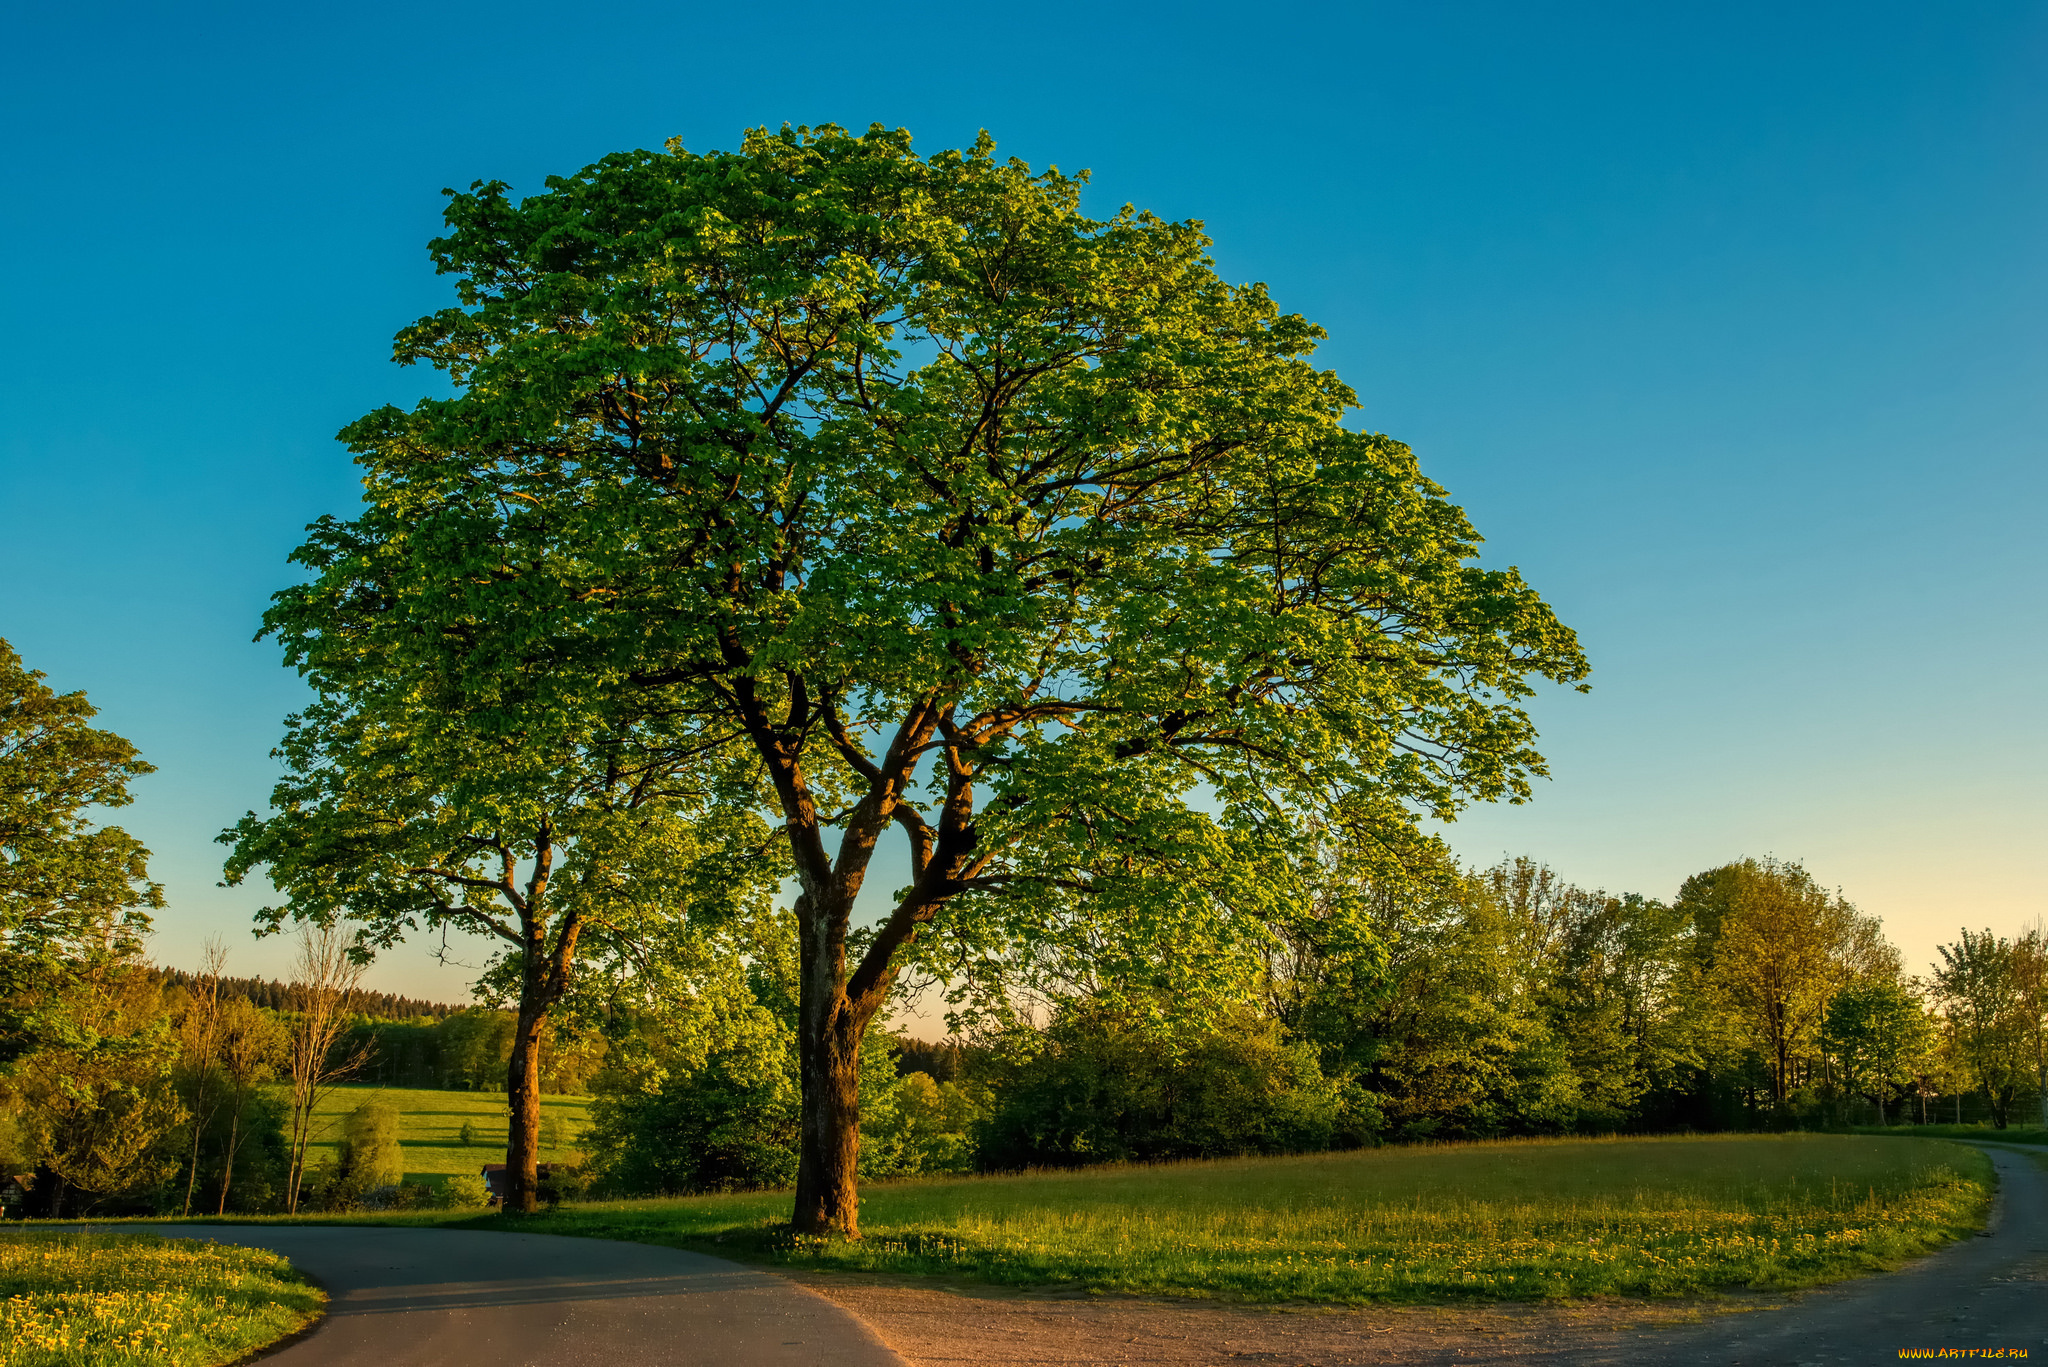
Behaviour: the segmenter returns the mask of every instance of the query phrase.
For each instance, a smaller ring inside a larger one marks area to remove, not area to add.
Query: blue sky
[[[268,795],[271,745],[299,687],[252,631],[305,522],[355,503],[354,474],[331,433],[366,409],[434,388],[386,360],[392,332],[449,297],[426,257],[445,187],[496,176],[523,188],[627,146],[731,147],[745,126],[791,122],[907,126],[928,151],[992,131],[1007,154],[1095,173],[1092,204],[1204,219],[1227,277],[1260,281],[1332,334],[1321,354],[1363,397],[1363,424],[1409,441],[1487,535],[1489,559],[1518,565],[1581,634],[1595,663],[1592,694],[1545,697],[1537,710],[1555,775],[1529,807],[1475,812],[1447,833],[1469,860],[1531,852],[1578,882],[1669,897],[1684,875],[1746,853],[1793,857],[1883,919],[1916,967],[1962,923],[2012,932],[2048,909],[2037,867],[2047,809],[2042,525],[2048,512],[2048,10],[2037,4],[1389,5],[663,6],[14,4],[0,24],[13,69],[0,94],[7,172],[0,227],[10,278],[0,297],[0,632],[60,689],[83,688],[159,768],[120,819],[149,843],[170,895],[155,953],[188,964],[208,932],[229,934],[237,970],[278,972],[283,951],[241,938],[259,892],[219,890],[215,832]],[[467,975],[402,950],[373,975],[387,989],[459,998]]]

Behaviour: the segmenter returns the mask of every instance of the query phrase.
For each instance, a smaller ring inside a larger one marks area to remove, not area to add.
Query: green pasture
[[[309,1145],[309,1160],[316,1165],[338,1150],[344,1116],[373,1096],[384,1098],[400,1113],[399,1135],[408,1180],[463,1174],[474,1176],[485,1163],[503,1162],[507,1135],[506,1099],[504,1093],[395,1088],[366,1085],[344,1085],[325,1095],[316,1111],[313,1140]],[[573,1161],[587,1120],[588,1098],[550,1095],[542,1097],[543,1118],[556,1118],[563,1138],[560,1148],[543,1153],[543,1160]],[[465,1148],[459,1134],[465,1121],[472,1126],[473,1143]]]
[[[860,1242],[794,1238],[786,1229],[789,1195],[775,1192],[573,1205],[532,1217],[433,1215],[385,1217],[407,1223],[450,1223],[678,1245],[772,1265],[924,1275],[1007,1285],[1272,1302],[1373,1303],[1703,1294],[1736,1288],[1793,1289],[1893,1267],[1980,1226],[1989,1199],[1991,1168],[1981,1152],[1941,1141],[1826,1134],[1520,1141],[879,1184],[863,1189]]]
[[[129,1233],[87,1233],[41,1229],[0,1231],[0,1367],[210,1367],[234,1361],[305,1326],[319,1311],[326,1298],[278,1255],[261,1250]]]

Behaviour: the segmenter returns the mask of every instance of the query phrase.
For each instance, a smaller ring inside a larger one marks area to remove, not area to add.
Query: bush
[[[725,1192],[789,1186],[796,1178],[801,1096],[792,1034],[779,1028],[733,1033],[698,1068],[659,1073],[651,1083],[619,1071],[600,1076],[583,1142],[591,1155],[598,1187],[612,1195]],[[898,1080],[885,1034],[871,1031],[863,1045],[860,1079],[863,1120],[859,1176],[869,1178],[948,1169],[918,1166],[934,1148],[924,1133],[906,1134],[898,1103]],[[925,1122],[914,1101],[912,1127]]]
[[[427,1182],[403,1182],[373,1187],[362,1192],[356,1204],[360,1209],[390,1211],[420,1210],[446,1208],[439,1188]]]
[[[581,1170],[573,1165],[561,1164],[549,1164],[540,1178],[536,1193],[539,1201],[551,1208],[581,1199],[588,1192],[589,1184]]]
[[[763,1047],[740,1047],[712,1056],[700,1070],[665,1076],[649,1091],[618,1078],[601,1079],[585,1141],[602,1166],[605,1189],[622,1194],[729,1191],[788,1185],[795,1177],[800,1095],[792,1061],[779,1039],[769,1038]]]
[[[489,1201],[488,1188],[481,1177],[464,1174],[447,1177],[439,1189],[437,1204],[441,1209],[471,1209],[487,1207]]]
[[[978,1162],[985,1169],[1319,1151],[1353,1127],[1346,1088],[1324,1078],[1312,1049],[1285,1041],[1278,1026],[1247,1011],[1206,1032],[1190,1033],[1125,1012],[1083,1003],[1067,1007],[1047,1031],[1019,1030],[997,1044],[981,1067],[994,1098],[991,1114],[978,1126]]]
[[[302,1206],[328,1213],[343,1213],[355,1210],[362,1204],[371,1187],[358,1172],[351,1171],[346,1165],[328,1159],[309,1169],[302,1180]]]
[[[383,1097],[373,1097],[349,1113],[343,1124],[344,1137],[340,1149],[340,1167],[361,1191],[401,1183],[404,1173],[403,1153],[398,1140],[399,1117],[395,1108]]]
[[[975,1147],[971,1132],[984,1111],[967,1089],[953,1082],[939,1082],[922,1071],[903,1074],[892,1086],[876,1087],[874,1096],[863,1096],[862,1171],[867,1176],[899,1176],[969,1172],[975,1169]]]

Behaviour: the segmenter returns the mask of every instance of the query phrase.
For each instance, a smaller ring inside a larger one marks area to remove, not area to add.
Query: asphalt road
[[[264,1367],[641,1367],[909,1367],[858,1318],[786,1280],[708,1256],[646,1245],[556,1236],[405,1228],[171,1225],[152,1233],[261,1247],[281,1252],[324,1286],[331,1298],[328,1317],[313,1333],[264,1359]]]

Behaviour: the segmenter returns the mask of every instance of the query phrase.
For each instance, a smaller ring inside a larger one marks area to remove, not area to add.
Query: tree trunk
[[[857,1181],[859,1138],[859,1057],[863,1030],[835,991],[837,1010],[813,1011],[810,1001],[805,1003],[801,1050],[802,1100],[799,1158],[793,1225],[798,1233],[859,1239]]]
[[[239,1135],[239,1121],[242,1107],[239,1101],[231,1117],[231,1129],[225,1154],[223,1173],[221,1181],[217,1214],[225,1214],[229,1196],[233,1165],[238,1147]]]
[[[301,1103],[295,1096],[292,1114],[292,1132],[289,1151],[287,1197],[287,1213],[297,1214],[304,1164],[304,1155],[306,1144],[306,1124]]]
[[[845,939],[855,886],[805,891],[798,899],[800,998],[798,1044],[802,1088],[797,1183],[791,1224],[798,1234],[859,1239],[857,1172],[859,1145],[859,1059],[864,1032],[887,994],[886,980],[871,984],[864,999],[850,995],[846,967]]]
[[[197,1167],[205,1124],[209,1117],[204,1108],[208,1070],[202,1061],[197,1078],[192,1120],[193,1134],[187,1182],[181,1214],[189,1216],[196,1184]]]
[[[539,1068],[542,1036],[546,1021],[546,1009],[521,1006],[508,1071],[507,1087],[509,1120],[505,1178],[501,1210],[531,1215],[537,1208],[540,1107]]]

